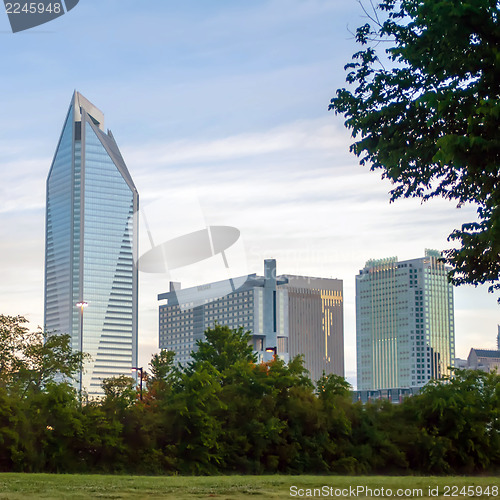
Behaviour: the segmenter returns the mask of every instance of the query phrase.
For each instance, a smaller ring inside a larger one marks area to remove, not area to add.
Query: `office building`
[[[276,276],[276,260],[270,259],[264,262],[264,276],[251,275],[232,279],[229,292],[227,281],[206,284],[182,290],[178,283],[171,283],[170,291],[159,295],[159,348],[176,351],[176,360],[185,366],[191,359],[190,352],[196,348],[196,341],[204,338],[204,331],[217,323],[234,328],[241,328],[252,333],[252,344],[260,362],[270,360],[276,348],[277,355],[286,361],[299,354],[304,354],[306,367],[311,373],[312,380],[317,380],[323,372],[344,375],[343,314],[342,280],[301,277],[289,275]]]
[[[216,323],[234,328],[242,327],[246,331],[251,331],[253,347],[262,361],[266,356],[266,348],[277,348],[277,354],[288,360],[288,320],[286,292],[277,288],[283,281],[276,278],[274,261],[266,261],[265,276],[252,275],[231,279],[233,285],[228,292],[227,281],[215,282],[181,290],[180,283],[170,283],[170,292],[159,295],[159,348],[176,352],[176,360],[184,366],[192,359],[190,355],[198,340],[202,340],[206,329],[213,327]]]
[[[138,274],[133,255],[137,255],[137,227],[138,193],[111,132],[104,132],[104,114],[79,93],[74,92],[47,180],[46,211],[45,292],[45,328],[50,332],[70,334],[72,349],[90,353],[91,360],[85,363],[78,386],[91,395],[101,393],[101,379],[123,374],[131,376],[131,367],[137,365],[137,310]]]
[[[499,373],[500,373],[500,350],[492,350],[471,348],[468,358],[467,362],[468,364],[467,368],[474,370],[481,370],[487,372],[493,371]]]
[[[305,360],[305,365],[311,374],[312,380],[318,380],[324,372],[328,374],[333,373],[344,377],[344,346],[343,323],[343,280],[296,276],[287,274],[282,277],[286,282],[280,286],[288,291],[288,308],[289,350],[290,358],[303,353]]]
[[[459,358],[455,358],[453,364],[454,368],[459,369],[468,369],[468,360],[466,359]]]
[[[500,374],[500,325],[498,325],[498,331],[496,340],[497,348],[496,350],[492,349],[483,349],[471,348],[470,352],[468,356],[466,368],[488,372],[493,371]]]
[[[357,390],[375,390],[424,386],[431,378],[439,378],[449,374],[455,357],[453,288],[448,279],[448,269],[440,260],[440,252],[426,250],[425,257],[401,262],[394,258],[369,261],[356,277],[356,329],[357,351]]]

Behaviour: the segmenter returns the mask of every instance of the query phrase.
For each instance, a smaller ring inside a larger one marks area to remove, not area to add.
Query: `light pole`
[[[142,402],[143,396],[143,367],[132,367],[131,370],[136,372],[140,372],[140,399]]]
[[[88,306],[88,303],[84,301],[79,301],[81,302],[76,303],[76,307],[80,307],[80,351],[81,357],[80,366],[79,387],[80,401],[82,400],[83,380],[82,381],[83,373],[83,314],[84,308]]]

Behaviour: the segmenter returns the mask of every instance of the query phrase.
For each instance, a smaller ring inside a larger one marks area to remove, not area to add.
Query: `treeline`
[[[336,375],[323,376],[315,386],[310,379],[299,356],[286,365],[278,359],[268,363],[256,364],[247,333],[219,326],[206,332],[206,340],[198,344],[193,363],[185,369],[174,366],[172,353],[163,351],[153,357],[141,399],[134,380],[127,377],[104,380],[105,397],[95,401],[80,401],[78,393],[66,383],[57,382],[60,372],[68,376],[78,372],[80,353],[72,353],[67,335],[47,337],[42,333],[28,334],[21,317],[0,316],[0,471],[131,473],[137,474],[300,473],[364,474],[369,473],[414,473],[433,474],[497,472],[500,464],[500,375],[458,370],[451,380],[428,384],[420,394],[397,405],[382,401],[366,405],[352,403],[348,383]]]

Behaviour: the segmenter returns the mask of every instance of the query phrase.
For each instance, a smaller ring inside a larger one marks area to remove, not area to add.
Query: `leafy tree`
[[[78,471],[79,465],[78,455],[73,448],[75,438],[81,437],[84,431],[81,412],[76,390],[72,387],[65,383],[49,383],[44,386],[44,391],[31,392],[28,398],[23,401],[24,411],[27,418],[21,437],[24,452],[23,470],[33,472],[73,472]]]
[[[311,469],[313,462],[320,471],[323,467],[321,459],[318,455],[317,443],[314,438],[319,426],[319,418],[317,412],[317,401],[314,397],[314,387],[303,364],[303,356],[298,356],[285,363],[278,357],[269,362],[257,365],[256,370],[264,390],[263,403],[266,407],[265,432],[266,440],[261,459],[267,472],[276,472],[298,473]]]
[[[164,456],[169,457],[174,449],[176,467],[182,472],[199,473],[212,473],[226,466],[244,472],[252,470],[248,463],[252,461],[242,457],[250,448],[246,423],[255,422],[258,416],[248,419],[249,411],[259,408],[260,399],[248,397],[247,390],[250,384],[255,381],[254,372],[256,358],[250,343],[250,334],[242,329],[232,330],[227,326],[217,325],[206,330],[204,339],[197,342],[197,350],[191,353],[193,361],[183,372],[172,367],[173,356],[164,352],[152,359],[153,382],[152,389],[165,388],[166,404],[159,406],[163,414],[163,420],[160,425],[165,433],[175,439],[160,439]]]
[[[173,369],[173,365],[175,354],[175,352],[162,349],[159,354],[154,354],[149,364],[150,368],[151,375],[148,379],[148,384],[159,381],[167,381]]]
[[[137,435],[140,420],[135,410],[138,402],[138,394],[135,381],[132,377],[122,375],[103,379],[101,385],[104,392],[104,397],[96,409],[89,415],[99,418],[102,411],[102,422],[98,421],[102,427],[110,429],[110,439],[97,438],[96,443],[101,453],[95,456],[104,470],[124,472],[129,471],[129,461],[136,459],[140,449],[140,440],[142,436]],[[109,463],[113,458],[117,461],[113,464]]]
[[[357,140],[350,148],[360,159],[361,165],[370,164],[372,170],[382,169],[382,177],[392,180],[391,201],[404,197],[418,197],[424,200],[438,196],[457,201],[459,206],[469,202],[477,204],[478,222],[467,223],[450,234],[449,239],[458,243],[458,248],[445,251],[447,260],[453,267],[452,280],[456,285],[491,283],[490,291],[500,288],[500,140],[498,134],[500,126],[500,26],[499,4],[497,0],[381,0],[372,13],[365,11],[371,20],[356,30],[356,40],[362,47],[345,68],[349,70],[346,82],[357,85],[353,91],[339,89],[329,107],[346,118],[345,124]],[[387,69],[376,49],[386,43],[389,65]]]
[[[123,423],[120,418],[108,408],[104,406],[102,401],[92,401],[81,407],[82,421],[81,432],[76,433],[71,443],[72,450],[79,465],[79,472],[105,472],[109,473],[126,470],[125,462],[129,457],[130,449],[124,441],[123,436]]]
[[[280,471],[290,473],[303,473],[307,471],[328,472],[328,466],[322,459],[322,452],[321,443],[317,438],[324,428],[320,403],[314,393],[314,386],[304,365],[304,359],[302,355],[290,360],[287,364],[277,359],[271,362],[269,378],[275,379],[275,386],[278,390],[276,398],[276,414],[285,425],[280,437],[281,441],[276,449],[279,460]]]
[[[326,375],[324,371],[322,376],[317,383],[316,393],[320,399],[330,406],[336,406],[336,401],[340,398],[349,398],[350,396],[351,385],[345,380],[345,378],[335,374],[330,374]]]
[[[299,356],[286,364],[280,358],[256,365],[246,334],[221,327],[211,330],[195,355],[195,362],[186,371],[173,367],[173,353],[161,352],[152,359],[147,398],[139,402],[134,380],[127,376],[103,381],[105,398],[81,403],[74,388],[53,378],[58,363],[64,363],[65,355],[57,355],[59,343],[38,345],[31,352],[27,347],[30,338],[20,318],[4,318],[4,328],[18,336],[14,344],[19,350],[9,348],[10,338],[0,331],[7,343],[2,353],[4,387],[0,387],[0,471],[49,472],[115,472],[149,474],[181,473],[208,474],[223,472],[256,473],[301,473],[305,472],[366,473],[396,472],[455,473],[495,472],[500,465],[500,375],[458,370],[452,379],[432,382],[418,395],[397,406],[383,400],[369,405],[351,404],[348,383],[337,375],[324,375],[314,387]],[[18,377],[31,383],[27,392],[18,391],[13,381]],[[19,375],[28,360],[33,370],[26,379]],[[30,379],[32,373],[44,374]],[[41,347],[56,351],[47,353]]]
[[[284,425],[275,414],[275,404],[272,385],[269,385],[268,365],[255,365],[256,358],[250,343],[250,334],[241,329],[233,330],[226,326],[217,325],[206,331],[204,340],[198,342],[198,350],[192,353],[194,361],[186,371],[183,378],[188,379],[208,365],[212,367],[214,377],[220,389],[218,393],[218,403],[212,406],[213,415],[223,430],[218,437],[218,450],[219,462],[228,470],[243,473],[260,473],[266,470],[266,461],[265,452],[271,442],[277,438]]]
[[[0,471],[5,472],[21,470],[21,466],[24,456],[21,444],[22,437],[20,431],[25,420],[21,410],[19,401],[8,394],[6,389],[2,387],[0,389]]]
[[[132,377],[121,375],[120,376],[107,378],[102,380],[101,385],[105,395],[104,402],[104,406],[110,406],[123,409],[129,407],[136,399],[137,394],[135,381]]]
[[[26,326],[27,320],[21,316],[15,317],[0,315],[0,383],[11,388],[16,388],[23,394],[32,391],[38,392],[47,384],[55,382],[56,380],[71,379],[79,370],[82,362],[88,355],[72,350],[69,335],[50,334],[39,329],[35,332],[30,332]]]
[[[0,384],[5,387],[12,381],[13,374],[19,370],[20,365],[20,361],[19,357],[24,350],[26,345],[26,340],[29,330],[25,325],[28,321],[23,316],[12,316],[0,315]]]
[[[418,431],[411,456],[413,466],[427,473],[472,473],[497,468],[500,464],[500,374],[477,371],[456,369],[452,378],[435,380],[425,386],[421,394],[405,402],[405,406],[411,407],[415,417],[414,424]]]
[[[49,383],[53,383],[57,378],[70,379],[79,371],[84,359],[89,356],[78,351],[73,351],[71,347],[71,340],[69,335],[65,334],[60,335],[48,334],[40,330],[30,335],[29,342],[25,347],[23,353],[22,363],[17,374],[20,382],[24,385],[25,391],[31,390],[40,391],[43,387]]]
[[[173,427],[180,470],[185,473],[204,474],[214,473],[222,463],[222,457],[219,443],[223,431],[221,422],[217,415],[224,406],[219,397],[221,389],[220,380],[220,373],[208,361],[196,363],[196,368],[185,373],[182,378],[180,387],[172,397]]]
[[[406,420],[402,416],[401,408],[386,401],[376,401],[363,405],[359,403],[353,405],[349,417],[352,428],[351,448],[350,453],[354,461],[351,465],[356,473],[366,473],[370,472],[387,473],[395,470],[402,471],[407,471],[408,463],[403,449],[396,443],[401,433],[406,434]]]
[[[181,375],[179,369],[174,366],[174,362],[175,352],[162,349],[159,353],[153,355],[149,364],[150,368],[150,374],[147,379],[147,387],[148,391],[144,396],[144,400],[145,404],[153,404],[153,402],[164,401],[172,389],[172,385],[176,383]]]
[[[245,332],[241,326],[238,330],[233,330],[227,326],[216,324],[214,328],[210,328],[205,331],[205,339],[197,341],[197,350],[192,352],[191,355],[195,362],[191,363],[191,368],[196,368],[197,364],[207,362],[211,364],[218,372],[223,373],[238,361],[242,361],[245,363],[255,363],[256,359],[251,342],[251,336],[250,332]]]
[[[350,452],[350,442],[352,434],[351,423],[349,417],[351,402],[351,385],[341,376],[334,374],[322,374],[316,385],[316,393],[319,404],[319,410],[323,419],[322,427],[326,432],[322,438],[320,451],[329,470],[341,473],[356,473],[356,464]]]
[[[226,469],[232,472],[245,473],[261,473],[265,470],[261,462],[264,452],[268,445],[270,437],[280,423],[273,415],[273,407],[265,383],[266,376],[255,364],[238,362],[226,372],[226,381],[231,381],[223,385],[220,397],[225,406],[219,412],[220,417],[224,431],[220,439],[221,449]]]

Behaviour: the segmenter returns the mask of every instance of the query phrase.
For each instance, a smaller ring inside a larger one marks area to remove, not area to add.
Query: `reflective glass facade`
[[[73,348],[83,350],[91,355],[91,360],[85,365],[82,380],[83,389],[90,394],[101,394],[101,379],[124,374],[130,376],[132,366],[137,366],[137,303],[138,275],[133,256],[137,254],[137,226],[138,194],[112,135],[103,131],[103,114],[79,93],[75,93],[47,181],[46,246],[45,309],[45,327],[49,331],[71,334]],[[83,301],[88,304],[83,313],[83,323],[77,303]]]
[[[358,390],[375,390],[423,386],[430,380],[448,375],[455,356],[453,289],[447,278],[448,270],[439,259],[439,252],[426,251],[426,257],[399,262],[394,258],[369,261],[356,278],[357,383]]]
[[[73,161],[73,124],[72,119],[73,111],[71,105],[47,182],[46,225],[45,297],[45,323],[49,329],[68,333],[72,332],[72,315],[74,298],[73,279],[73,233],[73,200],[74,186],[76,182],[74,168],[67,168],[67,164],[72,165]]]
[[[302,353],[305,358],[305,366],[309,371],[313,380],[318,380],[324,372],[328,374],[333,373],[344,377],[344,346],[343,323],[343,280],[284,275],[288,280],[288,284],[284,285],[289,291],[289,326],[290,354],[291,358]]]

